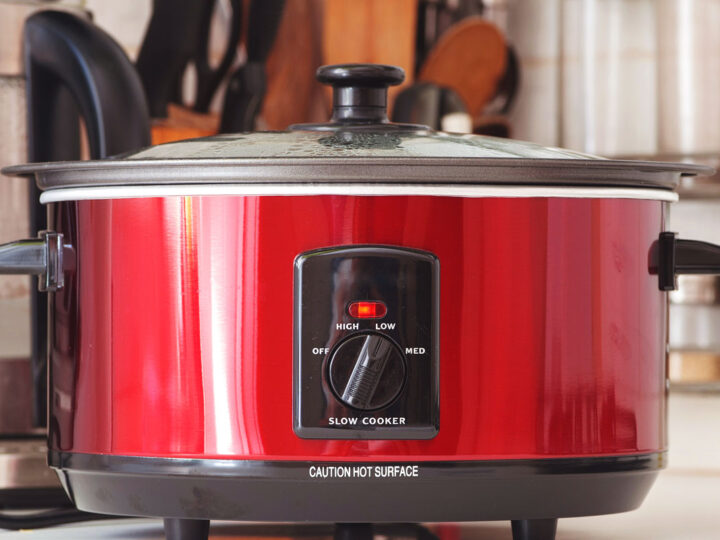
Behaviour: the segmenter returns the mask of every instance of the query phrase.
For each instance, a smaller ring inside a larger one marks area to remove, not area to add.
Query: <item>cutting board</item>
[[[266,65],[267,87],[261,118],[262,128],[272,130],[285,130],[290,124],[315,121],[326,121],[325,112],[318,115],[314,112],[315,102],[323,100],[321,86],[315,79],[315,71],[322,61],[321,56],[322,0],[286,0],[284,11],[276,39]]]
[[[352,63],[371,63],[388,64],[402,67],[407,75],[402,86],[391,87],[389,93],[391,101],[398,91],[412,82],[415,56],[415,39],[417,15],[417,0],[326,0],[323,21],[322,51],[324,64]]]

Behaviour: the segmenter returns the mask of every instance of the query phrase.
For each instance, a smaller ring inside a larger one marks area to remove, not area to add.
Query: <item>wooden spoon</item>
[[[502,33],[497,27],[488,21],[479,17],[469,17],[454,25],[445,32],[431,50],[420,71],[419,79],[451,88],[459,94],[465,103],[471,116],[478,117],[487,103],[493,98],[499,82],[506,70],[507,54],[506,42]]]

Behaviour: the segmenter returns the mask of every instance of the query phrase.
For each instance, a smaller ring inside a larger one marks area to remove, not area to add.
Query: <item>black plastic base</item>
[[[460,462],[372,463],[352,463],[208,460],[58,453],[49,455],[50,464],[59,470],[68,493],[80,509],[100,513],[169,518],[253,521],[376,523],[505,520],[536,520],[615,513],[635,509],[643,501],[664,461],[662,454],[583,458]]]
[[[207,540],[209,536],[209,532],[210,520],[204,520],[178,519],[171,518],[164,520],[164,528],[166,540]]]
[[[513,540],[554,540],[557,527],[557,519],[539,519],[534,520],[516,520],[512,521],[512,528]]]

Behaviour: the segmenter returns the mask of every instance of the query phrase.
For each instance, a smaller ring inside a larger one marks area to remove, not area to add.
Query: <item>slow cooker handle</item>
[[[652,268],[659,278],[659,287],[663,292],[677,289],[676,276],[682,274],[720,274],[720,246],[702,241],[678,239],[675,232],[662,232],[654,247],[652,257],[655,262]]]
[[[43,291],[56,291],[64,286],[64,272],[69,269],[72,264],[73,258],[64,258],[64,253],[73,249],[69,246],[63,244],[63,234],[46,231],[41,231],[38,238],[22,240],[0,245],[0,274],[26,274],[38,276],[38,290]]]

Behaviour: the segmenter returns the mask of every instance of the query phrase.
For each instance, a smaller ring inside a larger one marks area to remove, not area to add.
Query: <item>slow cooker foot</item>
[[[512,528],[513,540],[554,540],[557,527],[557,519],[535,519],[533,520],[512,520]]]
[[[206,520],[167,518],[164,521],[164,528],[166,540],[207,540],[209,537],[209,531],[210,521]]]

